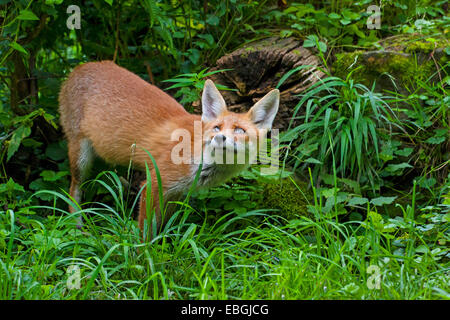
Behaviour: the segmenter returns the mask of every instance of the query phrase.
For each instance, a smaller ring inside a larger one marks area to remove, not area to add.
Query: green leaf
[[[450,213],[446,213],[443,218],[444,221],[449,222],[450,222]]]
[[[324,35],[328,38],[337,37],[339,34],[339,29],[334,27],[330,28],[327,28],[326,31],[326,35]]]
[[[427,179],[424,178],[419,180],[418,185],[423,188],[429,188],[433,187],[436,183],[436,179],[432,177]]]
[[[321,193],[325,198],[329,198],[335,195],[337,191],[335,188],[326,188],[321,191]]]
[[[57,126],[55,122],[53,121],[55,117],[52,115],[48,113],[44,113],[44,119],[56,129],[57,129]]]
[[[39,20],[39,19],[32,11],[28,10],[21,10],[18,16],[17,17],[18,20]]]
[[[364,32],[363,32],[359,30],[357,25],[355,24],[351,24],[353,25],[349,26],[349,29],[360,38],[365,38],[365,36]]]
[[[14,191],[16,191],[25,192],[24,187],[19,184],[15,182],[14,181],[12,178],[8,178],[10,179],[6,182],[8,183],[0,184],[0,193],[2,193],[6,192],[11,193]]]
[[[293,33],[293,31],[291,30],[281,30],[280,33],[280,37],[282,38],[286,38],[292,35]]]
[[[179,31],[177,31],[172,34],[173,38],[183,39],[185,36],[185,34]]]
[[[248,24],[244,24],[244,28],[247,30],[251,30],[249,31],[256,33],[256,31],[252,26]]]
[[[401,171],[406,168],[413,168],[413,166],[405,162],[404,163],[396,164],[389,164],[386,169],[387,171],[392,172],[396,172]]]
[[[352,11],[348,9],[344,9],[342,12],[342,16],[346,19],[351,20],[356,20],[360,18],[362,16],[359,13],[355,12]]]
[[[294,24],[293,25],[292,23],[291,28],[296,29],[301,31],[302,30],[305,28],[303,25],[296,23]]]
[[[195,80],[196,79],[188,78],[178,78],[176,79],[171,79],[163,80],[163,82],[167,82],[184,83],[188,83],[190,86]]]
[[[405,148],[401,150],[397,150],[394,152],[395,154],[400,156],[407,157],[411,154],[414,149],[412,148]]]
[[[45,152],[45,155],[51,159],[55,161],[59,161],[65,159],[67,156],[67,151],[58,143],[53,143],[49,145],[48,146]]]
[[[381,206],[386,204],[390,204],[398,197],[396,196],[392,197],[381,197],[375,198],[370,201],[370,203],[376,206]]]
[[[14,42],[9,45],[14,49],[27,55],[28,55],[28,51],[26,49],[16,42]]]
[[[200,34],[202,35],[198,35],[198,37],[205,40],[209,45],[213,45],[214,43],[214,37],[210,34]]]
[[[62,177],[69,175],[69,172],[67,171],[60,171],[56,172],[51,170],[43,170],[40,175],[42,176],[44,181],[56,181],[60,179]]]
[[[15,130],[9,143],[7,154],[7,161],[11,160],[10,159],[18,149],[22,140],[27,137],[31,134],[31,128],[27,126],[21,126]]]
[[[44,190],[49,188],[50,186],[50,184],[44,182],[42,178],[38,178],[30,183],[29,186],[30,189],[33,190],[37,191],[38,190]],[[53,197],[45,197],[45,199],[50,199]]]
[[[48,5],[54,5],[54,4],[58,5],[62,3],[64,1],[62,0],[45,0],[45,4]]]
[[[357,205],[363,205],[367,203],[368,201],[368,199],[364,197],[353,197],[348,201],[348,205],[356,206]]]
[[[327,48],[327,46],[324,42],[320,41],[319,40],[318,47],[321,52],[326,52]]]
[[[308,38],[304,40],[303,47],[307,48],[310,47],[315,47],[317,43],[318,39],[316,35],[310,35],[307,37]]]
[[[415,250],[416,253],[425,253],[429,252],[429,248],[425,245],[419,245]]]
[[[218,17],[216,15],[212,15],[212,14],[206,19],[206,23],[213,26],[218,26],[220,21]]]
[[[111,7],[113,3],[113,0],[103,0],[110,5]]]
[[[337,13],[333,13],[335,12],[331,13],[327,16],[331,19],[340,19],[341,17],[341,15]]]
[[[420,30],[424,28],[430,27],[430,26],[434,23],[425,19],[417,19],[414,23],[415,27]]]
[[[450,131],[446,128],[440,128],[435,130],[434,129],[435,135],[436,136],[438,137],[443,136],[447,136],[447,135],[449,132]]]
[[[322,164],[322,162],[314,158],[310,157],[309,159],[308,157],[305,161],[305,162],[315,164]]]
[[[197,64],[200,58],[200,51],[194,48],[192,48],[188,50],[189,54],[188,57],[191,62],[195,65]]]
[[[35,148],[41,146],[43,143],[36,140],[32,138],[26,138],[22,140],[22,145],[26,147],[31,147]]]
[[[429,138],[424,142],[431,144],[439,144],[445,141],[446,141],[446,137],[444,136],[434,136]]]
[[[392,4],[395,4],[393,5],[403,10],[407,10],[408,8],[409,7],[405,4],[400,3],[396,1]]]
[[[341,178],[340,181],[341,181],[352,189],[355,193],[360,194],[360,186],[358,182],[350,179],[345,178]]]

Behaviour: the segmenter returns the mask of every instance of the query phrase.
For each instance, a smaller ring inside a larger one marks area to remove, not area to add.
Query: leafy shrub
[[[176,83],[165,89],[167,90],[178,89],[174,96],[176,98],[181,98],[179,102],[184,105],[185,104],[189,104],[199,100],[204,86],[205,81],[207,77],[217,73],[226,71],[231,69],[214,70],[216,71],[206,72],[209,69],[204,69],[197,73],[193,73],[183,74],[178,75],[174,78],[163,80],[163,82],[169,82]],[[219,84],[215,84],[219,90],[232,90],[225,86]]]
[[[435,178],[442,181],[446,178],[449,170],[445,163],[449,164],[450,152],[450,121],[450,98],[447,93],[448,87],[445,78],[441,81],[428,83],[421,80],[414,81],[416,86],[409,94],[405,95],[397,94],[398,101],[408,105],[403,105],[398,109],[404,116],[403,124],[406,130],[404,136],[404,140],[414,141],[416,152],[411,154],[411,160],[418,164],[417,167],[422,168],[420,175],[428,175],[434,172]],[[441,72],[445,73],[447,69],[443,68]],[[440,167],[443,170],[435,170]]]
[[[386,97],[369,89],[361,84],[355,84],[348,74],[347,80],[330,76],[316,83],[304,94],[293,112],[293,118],[300,119],[303,123],[293,128],[289,128],[283,135],[280,141],[288,144],[289,149],[285,157],[285,161],[290,154],[292,165],[296,168],[303,164],[314,166],[313,176],[316,181],[323,174],[336,172],[339,177],[353,179],[360,183],[370,183],[373,189],[378,184],[377,177],[377,168],[382,162],[379,155],[380,140],[378,131],[381,127],[390,130],[394,124],[393,120],[394,114],[390,107],[385,101]],[[302,108],[304,115],[296,116]]]

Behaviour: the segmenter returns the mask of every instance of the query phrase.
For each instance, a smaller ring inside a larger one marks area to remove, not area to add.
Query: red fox
[[[248,161],[231,164],[213,160],[212,156],[231,150],[235,155],[238,150],[248,151],[252,135],[260,136],[270,130],[278,110],[280,93],[277,89],[271,91],[255,104],[248,112],[239,114],[228,111],[224,99],[211,80],[206,80],[202,95],[202,116],[189,113],[173,98],[155,86],[148,83],[136,75],[110,61],[87,63],[76,67],[62,86],[59,96],[60,121],[67,139],[71,174],[70,194],[77,203],[81,201],[80,184],[86,176],[95,154],[110,164],[127,165],[131,162],[140,170],[145,170],[146,162],[150,169],[152,181],[151,186],[152,206],[155,211],[157,227],[163,222],[159,208],[159,194],[155,168],[146,150],[152,155],[160,172],[164,202],[177,199],[189,190],[202,163],[197,183],[197,187],[209,187],[221,184],[244,169],[249,165]],[[146,181],[141,194],[138,222],[142,231],[147,217],[146,192]],[[173,138],[175,132],[187,134],[186,150],[179,149],[180,141]],[[69,211],[73,213],[77,210],[70,205]]]

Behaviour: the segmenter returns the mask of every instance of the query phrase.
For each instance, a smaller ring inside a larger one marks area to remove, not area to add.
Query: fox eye
[[[219,126],[215,126],[213,129],[214,132],[216,132],[220,131],[220,127]]]
[[[238,127],[234,129],[234,132],[238,134],[246,133],[245,132],[245,130],[241,128]]]

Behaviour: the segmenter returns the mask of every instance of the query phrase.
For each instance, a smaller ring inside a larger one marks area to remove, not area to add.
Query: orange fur
[[[182,128],[190,133],[191,141],[192,159],[201,157],[201,151],[196,150],[195,143],[205,146],[205,141],[211,141],[217,133],[214,126],[221,125],[220,133],[238,126],[246,130],[251,127],[260,132],[264,132],[255,123],[255,110],[242,114],[237,114],[227,111],[224,105],[220,113],[206,120],[199,116],[190,114],[174,99],[161,90],[143,80],[136,75],[110,61],[87,63],[75,68],[61,88],[59,99],[60,120],[67,138],[71,173],[72,177],[70,193],[77,201],[81,200],[79,185],[87,172],[93,153],[112,164],[128,165],[130,160],[141,170],[145,170],[146,161],[151,171],[153,206],[156,210],[156,217],[158,228],[163,223],[159,210],[156,174],[151,161],[144,149],[148,150],[154,158],[161,174],[162,186],[165,201],[179,198],[195,175],[197,166],[192,161],[188,163],[174,164],[171,157],[172,150],[179,142],[170,140],[173,131]],[[228,170],[231,175],[243,168],[225,164],[215,179],[208,180],[205,172],[205,185],[221,183],[223,179],[228,178]],[[204,104],[208,105],[209,101],[216,102],[208,111],[225,104],[216,88],[209,87],[210,96],[204,93]],[[142,231],[146,217],[146,189],[143,183],[138,222]],[[203,136],[194,135],[194,121],[201,121]],[[248,139],[241,134],[233,134],[228,137],[238,143],[244,142]],[[75,208],[69,207],[70,211],[74,213]]]

